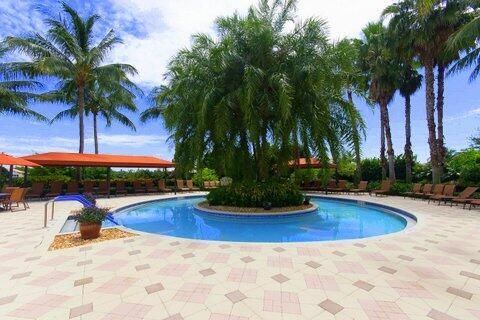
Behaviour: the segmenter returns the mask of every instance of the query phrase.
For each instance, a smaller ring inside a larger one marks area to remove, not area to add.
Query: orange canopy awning
[[[312,158],[308,160],[307,158],[298,158],[300,159],[290,160],[289,163],[289,167],[302,168],[300,169],[307,168],[322,168],[324,167],[322,163],[317,159],[316,158]],[[336,168],[336,164],[330,163],[328,165],[329,168]]]
[[[175,167],[174,163],[169,161],[150,156],[110,155],[112,154],[84,154],[74,153],[52,152],[47,153],[37,154],[23,157],[21,158],[43,166],[62,166],[85,167],[106,167],[129,168],[168,168]]]
[[[0,152],[0,165],[12,165],[21,166],[36,167],[40,166],[39,164],[31,162],[21,158],[17,158],[9,155],[2,152],[1,154]]]

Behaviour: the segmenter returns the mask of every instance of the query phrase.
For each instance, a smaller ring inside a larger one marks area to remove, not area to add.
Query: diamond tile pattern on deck
[[[326,319],[399,320],[406,319],[461,320],[480,319],[479,295],[480,275],[480,216],[478,208],[470,211],[448,206],[428,205],[426,201],[389,197],[378,198],[359,195],[350,197],[356,200],[377,202],[415,212],[423,225],[414,227],[407,232],[365,240],[359,239],[336,242],[286,243],[217,243],[144,234],[131,239],[113,240],[70,249],[47,251],[49,241],[57,230],[55,224],[62,222],[76,205],[68,203],[58,203],[55,221],[49,221],[49,228],[40,228],[45,201],[32,201],[31,209],[13,214],[0,214],[0,293],[0,319],[41,319],[130,320],[185,319],[228,320],[265,319]],[[114,208],[138,202],[164,197],[155,195],[98,199],[100,205]]]

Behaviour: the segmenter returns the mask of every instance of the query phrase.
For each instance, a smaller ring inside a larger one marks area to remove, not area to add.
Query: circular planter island
[[[195,205],[194,208],[199,211],[207,213],[223,215],[244,216],[279,216],[294,215],[310,213],[316,211],[318,208],[316,204],[310,203],[306,205],[293,206],[287,207],[274,207],[268,210],[258,207],[242,207],[220,206],[210,206],[206,200]]]

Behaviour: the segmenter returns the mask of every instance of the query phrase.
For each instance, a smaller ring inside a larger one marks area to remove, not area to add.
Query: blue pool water
[[[269,217],[252,217],[224,216],[206,213],[196,210],[193,206],[205,199],[200,197],[164,200],[142,204],[124,209],[115,214],[115,220],[126,227],[140,231],[191,239],[251,242],[294,242],[319,241],[363,238],[391,233],[403,230],[407,224],[407,218],[395,214],[384,209],[368,205],[359,205],[355,202],[349,202],[318,198],[311,199],[318,206],[318,210],[311,213],[291,216]]]

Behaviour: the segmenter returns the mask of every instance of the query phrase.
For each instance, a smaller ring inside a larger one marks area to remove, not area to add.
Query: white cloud
[[[458,120],[465,119],[475,116],[479,116],[480,114],[480,108],[474,108],[476,109],[469,110],[465,112],[454,116],[448,117],[445,120],[445,122],[453,122]]]
[[[242,14],[246,13],[250,6],[258,2],[254,0],[204,0],[200,1],[190,0],[162,1],[152,0],[117,0],[112,3],[115,12],[112,23],[116,26],[125,43],[114,50],[111,61],[120,61],[134,65],[140,71],[137,80],[148,85],[157,85],[162,83],[167,64],[173,55],[179,50],[190,45],[192,35],[198,33],[205,33],[215,34],[213,29],[215,19],[220,16],[230,15],[236,11]],[[331,38],[335,40],[344,37],[357,37],[363,27],[370,21],[378,19],[383,8],[394,1],[388,0],[300,0],[298,6],[299,19],[303,19],[313,16],[327,20],[331,34]],[[132,22],[136,23],[137,28],[143,32],[138,36],[121,27]],[[107,12],[104,18],[111,19]]]

